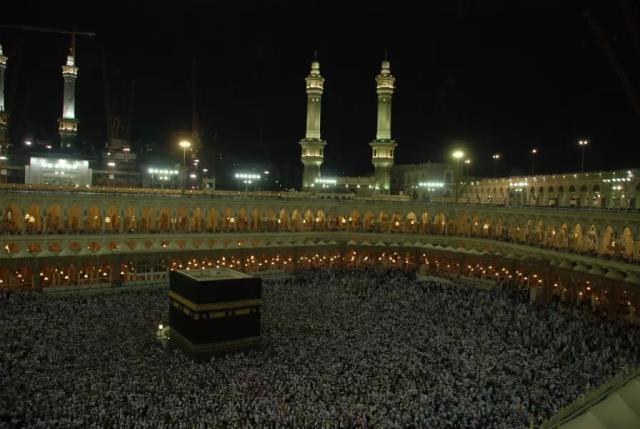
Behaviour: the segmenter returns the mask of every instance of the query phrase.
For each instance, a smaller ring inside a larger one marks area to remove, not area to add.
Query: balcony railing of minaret
[[[77,75],[78,69],[78,68],[72,65],[66,65],[62,67],[63,73],[65,75]]]
[[[377,88],[383,88],[394,89],[394,81],[393,79],[385,78],[381,78],[377,79]]]
[[[318,80],[314,79],[310,79],[308,80],[307,81],[307,88],[323,89],[323,81]]]

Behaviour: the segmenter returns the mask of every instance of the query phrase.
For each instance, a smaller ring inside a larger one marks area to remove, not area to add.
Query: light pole
[[[186,140],[183,140],[179,142],[179,146],[183,149],[183,162],[182,183],[181,190],[183,193],[185,189],[186,179],[186,150],[191,147],[191,142],[190,142]]]
[[[455,194],[455,203],[459,202],[458,201],[458,193],[460,178],[460,170],[459,165],[460,159],[464,157],[464,152],[460,150],[455,150],[452,155],[453,157],[456,161],[456,173]]]
[[[244,184],[245,194],[249,193],[248,192],[249,185],[254,185],[254,190],[258,183],[261,179],[261,176],[259,174],[251,173],[235,173],[234,177],[238,182],[238,188],[242,182]]]
[[[494,177],[497,177],[497,164],[501,157],[501,154],[499,153],[495,153],[497,154],[493,154],[492,157],[494,161]]]
[[[464,162],[464,172],[463,170],[464,176],[466,176],[470,175],[470,171],[471,159],[465,159]]]
[[[531,165],[531,175],[534,175],[534,169],[535,157],[538,152],[537,148],[533,148],[530,153],[531,153],[531,160],[532,158]]]
[[[583,140],[579,140],[578,144],[581,149],[581,172],[584,172],[584,159],[585,149],[589,142],[589,141],[585,139]]]

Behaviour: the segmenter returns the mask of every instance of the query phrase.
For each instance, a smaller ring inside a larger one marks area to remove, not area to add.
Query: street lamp
[[[191,147],[191,142],[190,142],[186,140],[183,140],[179,142],[179,146],[183,149],[183,162],[182,183],[182,192],[184,192],[185,185],[186,181],[186,150]]]
[[[453,158],[456,160],[456,173],[455,194],[455,203],[459,202],[458,201],[458,191],[460,179],[460,172],[459,163],[460,159],[464,157],[464,152],[460,150],[457,150],[452,153]]]
[[[472,159],[465,159],[464,162],[464,169],[465,167],[464,174],[465,176],[469,175],[471,160]]]
[[[581,149],[581,172],[584,172],[584,159],[585,149],[589,142],[589,141],[585,139],[583,140],[579,140],[578,144]]]
[[[499,153],[495,153],[497,154],[493,154],[492,157],[494,160],[494,177],[497,177],[497,164],[501,157],[501,154]]]
[[[533,148],[530,153],[531,153],[532,160],[531,163],[531,175],[535,174],[534,173],[534,167],[535,157],[538,152],[537,148]]]

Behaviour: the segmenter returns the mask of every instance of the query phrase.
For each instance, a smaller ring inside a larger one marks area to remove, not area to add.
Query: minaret
[[[62,118],[59,121],[59,131],[61,142],[61,148],[66,149],[73,149],[75,145],[75,140],[77,133],[78,121],[75,116],[75,85],[77,77],[78,69],[75,65],[75,33],[72,33],[71,45],[67,59],[66,65],[62,66],[62,74],[64,82],[64,88]]]
[[[383,62],[380,74],[376,78],[376,86],[378,97],[377,131],[375,140],[370,143],[372,150],[372,162],[374,166],[375,185],[375,189],[382,193],[388,194],[390,191],[390,171],[391,167],[394,163],[394,150],[397,145],[395,141],[391,139],[391,102],[394,89],[395,78],[391,75],[389,62],[386,58]]]
[[[7,60],[8,58],[3,54],[2,45],[0,45],[0,156],[6,157],[8,142],[7,133],[8,115],[5,108],[5,96],[4,92],[5,84],[5,73]],[[7,159],[3,157],[0,161],[4,161]]]
[[[304,166],[302,189],[307,190],[314,187],[315,179],[320,177],[321,173],[320,169],[323,162],[323,153],[326,142],[321,139],[321,98],[323,91],[324,78],[320,74],[319,63],[316,57],[311,66],[310,74],[306,78],[307,106],[307,112],[306,131],[305,138],[299,142],[302,148],[301,156],[301,160]]]

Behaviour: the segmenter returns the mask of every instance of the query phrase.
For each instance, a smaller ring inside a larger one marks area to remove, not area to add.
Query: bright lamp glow
[[[336,185],[337,183],[337,179],[333,178],[317,178],[313,181],[316,183],[325,184]]]
[[[258,174],[248,173],[235,173],[235,178],[238,179],[243,179],[260,180],[261,178],[262,177]]]
[[[453,152],[452,156],[456,159],[462,159],[460,158],[464,157],[464,152],[460,150],[457,150]]]
[[[190,142],[186,140],[183,140],[179,142],[179,146],[183,148],[184,149],[191,147],[191,142]]]

